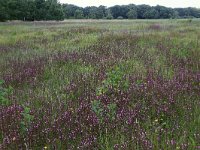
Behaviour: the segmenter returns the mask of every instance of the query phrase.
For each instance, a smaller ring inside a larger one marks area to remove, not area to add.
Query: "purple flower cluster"
[[[66,148],[79,149],[101,148],[100,141],[110,137],[115,138],[120,135],[125,137],[126,144],[124,145],[120,143],[113,143],[113,149],[120,149],[120,147],[127,149],[131,147],[139,147],[143,149],[154,149],[155,145],[152,140],[152,134],[159,132],[161,137],[156,137],[161,140],[168,134],[172,135],[179,131],[181,124],[178,122],[181,115],[188,121],[190,120],[193,114],[193,104],[197,102],[195,100],[198,96],[200,88],[198,84],[200,80],[199,74],[185,72],[180,70],[170,81],[159,77],[153,71],[149,71],[145,78],[134,76],[129,76],[130,84],[129,89],[125,91],[121,89],[117,91],[110,88],[108,92],[98,96],[91,90],[89,94],[88,91],[83,92],[77,100],[68,101],[67,108],[64,104],[60,104],[60,110],[54,118],[50,106],[43,107],[41,110],[32,110],[31,112],[34,118],[27,130],[27,134],[22,134],[20,130],[20,123],[23,119],[22,115],[23,107],[15,105],[1,107],[0,120],[1,133],[3,137],[1,146],[6,147],[22,147],[26,145],[29,147],[33,147],[36,145],[56,145],[60,142],[62,146]],[[91,102],[95,99],[101,102],[103,109],[102,113],[103,123],[99,117],[92,109]],[[108,105],[114,103],[115,103],[117,107],[114,119],[110,119],[108,115],[109,113]],[[164,139],[170,148],[177,144],[173,138]],[[73,87],[78,83],[73,83],[69,88],[72,93],[77,91],[77,89]],[[188,143],[181,143],[180,147],[187,147]],[[81,95],[85,95],[87,93],[90,95],[88,99]],[[190,96],[190,99],[184,99],[184,96]],[[79,85],[84,83],[83,82],[79,82]],[[99,78],[98,73],[96,78]],[[146,130],[151,127],[151,130]],[[140,80],[143,82],[136,82]]]
[[[11,71],[3,76],[3,78],[5,81],[7,85],[17,86],[21,85],[25,83],[30,83],[34,84],[37,79],[37,77],[41,75],[44,69],[44,65],[46,61],[46,59],[44,58],[40,58],[33,60],[29,60],[26,62],[12,61],[10,62],[11,70]]]
[[[162,73],[162,67],[158,68],[154,67],[155,58],[149,55],[148,48],[140,48],[136,43],[140,40],[140,37],[122,34],[118,35],[110,35],[100,38],[100,43],[92,46],[82,52],[64,53],[53,54],[46,57],[28,61],[23,63],[16,61],[11,62],[11,71],[4,75],[5,85],[11,85],[17,88],[21,86],[25,83],[29,85],[35,84],[37,86],[40,76],[42,80],[44,70],[46,65],[56,63],[64,64],[78,62],[87,65],[93,66],[95,71],[91,73],[75,73],[69,84],[60,90],[66,95],[59,97],[59,93],[49,101],[44,100],[41,98],[38,102],[37,106],[34,106],[35,99],[29,103],[31,110],[29,115],[34,118],[25,121],[24,109],[26,104],[22,105],[13,104],[6,106],[0,106],[0,149],[42,149],[47,147],[51,149],[148,149],[193,149],[199,147],[200,135],[200,129],[197,127],[199,123],[198,119],[199,115],[200,77],[197,58],[194,54],[185,54],[184,50],[177,53],[171,52],[172,46],[165,47],[161,44],[156,45],[160,52],[155,52],[155,55],[163,55],[167,57],[167,61],[163,63],[167,67],[173,67],[173,74],[171,78],[166,78]],[[120,62],[127,62],[135,57],[142,58],[146,72],[142,75],[139,73],[124,73],[128,68],[125,64],[123,73],[117,71],[112,72],[112,69],[119,66]],[[150,28],[157,30],[160,26],[155,25]],[[85,33],[97,32],[89,29]],[[74,29],[75,32],[85,32],[80,29],[78,30]],[[99,87],[102,91],[98,93]]]

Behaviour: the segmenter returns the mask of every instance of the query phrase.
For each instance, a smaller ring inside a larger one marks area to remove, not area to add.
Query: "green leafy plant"
[[[136,80],[136,84],[139,85],[141,85],[143,82],[143,80],[138,80],[140,79]]]
[[[102,94],[106,94],[104,93],[108,92],[109,88],[111,88],[115,90],[116,91],[118,91],[120,89],[127,90],[129,86],[129,81],[126,79],[124,79],[124,73],[123,68],[119,67],[115,67],[115,68],[107,73],[107,78],[102,82],[102,86],[98,87],[96,93],[98,96]]]
[[[101,124],[103,122],[104,116],[107,116],[112,120],[116,119],[115,118],[117,106],[115,103],[108,104],[107,107],[109,111],[105,111],[105,109],[107,108],[103,107],[103,106],[101,102],[97,100],[93,100],[95,101],[92,101],[92,109],[100,120]],[[105,112],[105,115],[103,113]]]
[[[103,107],[100,101],[95,100],[93,101],[92,102],[92,109],[100,120],[100,122],[103,122]]]
[[[22,113],[23,119],[20,123],[21,131],[23,135],[27,130],[27,129],[31,122],[34,118],[30,113],[30,108],[29,108],[25,106],[24,109],[24,111]]]
[[[111,120],[114,120],[115,118],[117,106],[115,103],[112,103],[110,104],[106,107],[110,110],[109,111],[108,115]]]
[[[0,105],[6,106],[10,104],[11,103],[9,99],[7,98],[9,94],[11,94],[13,90],[13,88],[11,87],[7,88],[3,88],[3,86],[2,86],[4,82],[3,80],[0,80]]]

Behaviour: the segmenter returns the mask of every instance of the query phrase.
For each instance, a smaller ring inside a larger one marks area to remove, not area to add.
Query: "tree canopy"
[[[0,21],[11,20],[22,20],[26,21],[41,20],[63,20],[64,18],[64,13],[62,5],[56,0],[0,0]]]
[[[96,6],[86,7],[84,8],[69,4],[63,4],[63,8],[65,13],[65,18],[72,18],[76,19],[75,14],[76,11],[79,10],[83,11],[83,18],[88,19],[106,19],[104,18],[111,19],[116,19],[120,18],[129,19],[159,19],[180,18],[200,18],[200,9],[194,8],[188,7],[190,8],[176,8],[174,9],[158,5],[157,6],[141,5],[136,5],[132,4],[126,5],[116,5],[108,8],[104,6],[94,7]]]
[[[102,5],[98,7],[92,6],[83,8],[70,4],[61,4],[56,0],[0,0],[0,21],[13,20],[22,20],[26,21],[43,20],[53,20],[76,19],[158,19],[181,18],[200,18],[200,9],[188,7],[189,8],[174,8],[174,9],[162,6],[136,5],[132,4],[126,5],[116,5],[108,8]]]

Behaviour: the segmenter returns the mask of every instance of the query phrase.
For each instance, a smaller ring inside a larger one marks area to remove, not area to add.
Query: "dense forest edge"
[[[14,20],[33,21],[38,20],[36,21],[45,20],[53,20],[76,19],[168,19],[173,18],[171,19],[180,18],[200,18],[200,9],[191,7],[185,8],[170,8],[158,5],[156,6],[151,6],[143,4],[144,5],[136,5],[132,4],[126,5],[116,5],[111,7],[101,6],[97,7],[93,6],[85,7],[86,8],[79,7],[75,5],[69,4],[62,4],[57,0],[0,0],[0,21]]]

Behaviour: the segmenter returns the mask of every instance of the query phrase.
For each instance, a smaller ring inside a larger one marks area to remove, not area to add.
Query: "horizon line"
[[[184,7],[171,7],[157,4],[157,5],[143,4],[136,4],[132,3],[126,4],[120,4],[122,5],[118,4],[110,6],[108,6],[101,4],[96,6],[94,5],[82,6],[75,4],[68,3],[60,2],[60,4],[65,4],[72,5],[84,8],[89,7],[95,7],[104,6],[108,8],[111,7],[116,6],[120,6],[135,5],[137,6],[142,5],[147,5],[152,7],[161,6],[168,8],[173,8],[171,9],[180,8],[193,8],[200,9],[200,7],[190,7],[192,6]]]

